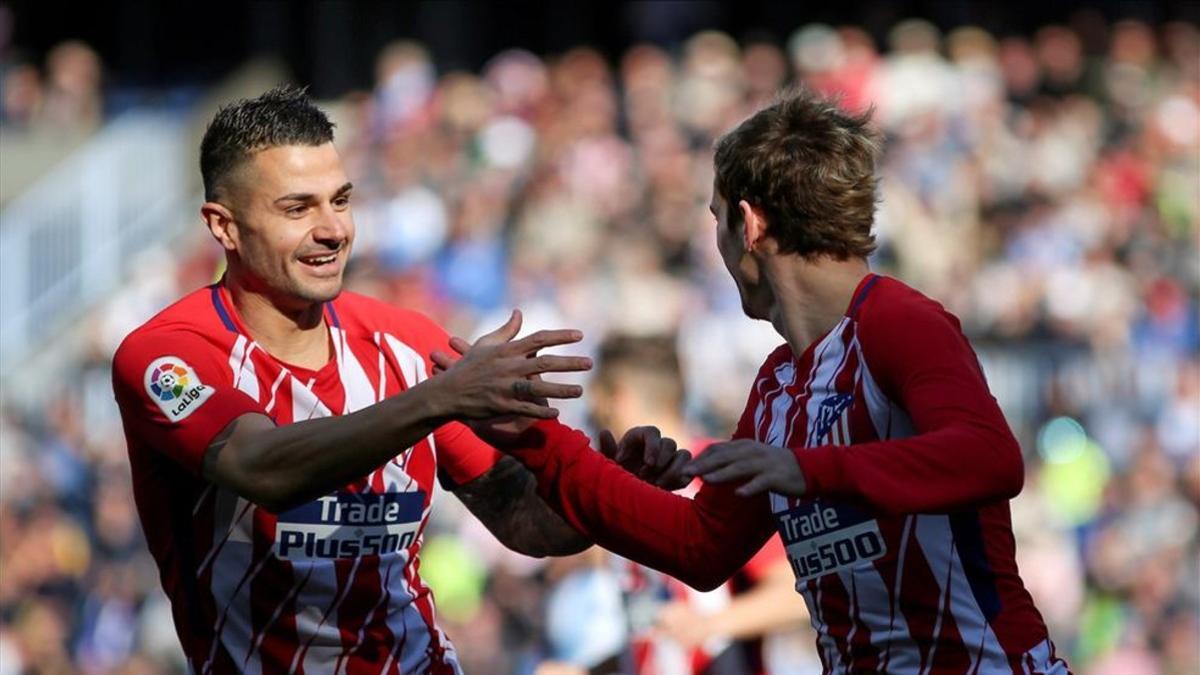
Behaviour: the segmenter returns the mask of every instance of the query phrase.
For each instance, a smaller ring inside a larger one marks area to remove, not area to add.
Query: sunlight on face
[[[236,254],[231,260],[231,267],[237,264],[239,273],[282,306],[299,307],[333,300],[340,292],[355,230],[350,207],[351,185],[346,176],[340,156],[331,142],[318,146],[293,145],[273,147],[257,152],[240,172],[234,192],[235,217],[238,224]]]

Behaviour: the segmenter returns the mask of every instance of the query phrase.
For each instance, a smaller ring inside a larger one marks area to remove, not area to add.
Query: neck
[[[279,360],[316,371],[328,362],[331,354],[321,303],[307,303],[294,306],[280,306],[267,292],[241,274],[231,269],[227,274],[224,282],[239,318],[251,338],[270,354]]]
[[[770,312],[770,319],[774,327],[788,343],[794,354],[798,356],[841,321],[859,283],[870,270],[865,259],[853,257],[842,262],[825,256],[809,262],[795,255],[775,255],[765,262],[765,272],[774,296],[774,304]]]

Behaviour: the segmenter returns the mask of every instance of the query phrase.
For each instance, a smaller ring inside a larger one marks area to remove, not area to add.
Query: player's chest
[[[341,336],[334,343],[332,358],[323,368],[313,371],[292,367],[273,357],[255,343],[240,337],[230,350],[229,363],[233,386],[260,403],[276,423],[285,424],[358,411],[391,397],[427,378],[426,362],[416,351],[388,335],[380,335],[374,340]]]
[[[805,449],[826,446],[846,446],[875,439],[861,384],[861,371],[841,367],[821,369],[818,364],[809,366],[806,373],[794,363],[786,363],[755,384],[761,394],[756,412],[755,438],[773,446]],[[876,519],[854,505],[827,499],[798,499],[772,494],[770,500],[772,511],[790,563],[799,583],[844,571],[886,556],[887,547]]]
[[[758,441],[779,447],[808,448],[830,445],[844,446],[869,440],[873,433],[863,397],[860,380],[854,372],[820,379],[800,371],[796,364],[788,362],[782,365],[756,383],[755,390],[757,394],[754,413],[754,437]]]

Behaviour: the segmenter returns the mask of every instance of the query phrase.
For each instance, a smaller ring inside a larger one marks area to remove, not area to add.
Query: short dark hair
[[[593,380],[595,385],[610,391],[614,389],[617,381],[636,380],[638,389],[650,400],[671,408],[679,408],[684,400],[685,388],[681,364],[674,335],[635,335],[616,333],[605,338],[598,350],[597,365]]]
[[[280,85],[253,99],[242,99],[221,107],[208,126],[201,143],[200,164],[206,200],[216,199],[226,177],[243,162],[256,152],[267,148],[286,145],[301,145],[318,146],[332,141],[334,125],[323,112],[312,103],[307,94],[307,89],[286,85]]]
[[[881,147],[877,134],[869,127],[871,110],[857,116],[841,110],[834,100],[823,98],[803,89],[792,89],[716,141],[714,162],[716,188],[729,205],[729,222],[732,227],[742,222],[737,205],[743,199],[765,212],[769,235],[775,238],[783,252],[797,253],[807,258],[828,255],[840,260],[856,256],[866,257],[876,249],[871,231],[876,203],[875,163]]]

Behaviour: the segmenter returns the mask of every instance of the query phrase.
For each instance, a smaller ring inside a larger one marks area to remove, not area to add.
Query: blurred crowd
[[[103,65],[98,54],[91,46],[80,40],[65,40],[50,48],[40,63],[13,41],[17,16],[7,4],[0,4],[0,125],[7,130],[41,130],[59,134],[92,131],[102,123],[104,102],[102,90]]]
[[[375,88],[330,103],[340,149],[354,183],[357,237],[348,288],[427,312],[461,335],[471,336],[500,323],[512,305],[524,309],[530,328],[568,326],[584,329],[590,351],[612,336],[668,336],[678,353],[684,386],[679,412],[693,438],[728,436],[759,363],[780,340],[768,325],[747,320],[714,247],[715,222],[709,212],[712,141],[790,84],[838,96],[848,110],[872,108],[885,141],[874,267],[920,288],[961,318],[1026,454],[1025,492],[1012,503],[1019,566],[1060,650],[1078,673],[1196,673],[1200,651],[1200,37],[1195,24],[1110,23],[1086,12],[1028,36],[999,36],[968,26],[944,33],[922,20],[904,20],[879,41],[856,27],[803,26],[782,41],[737,41],[724,33],[703,31],[672,50],[639,44],[612,61],[585,47],[545,58],[519,50],[499,53],[477,73],[443,73],[419,43],[395,42],[378,55]],[[50,406],[36,416],[6,411],[0,422],[0,672],[142,673],[183,668],[155,571],[139,532],[106,361],[123,335],[165,304],[212,279],[221,255],[197,229],[197,244],[134,260],[132,282],[90,319],[91,349]],[[577,614],[548,611],[569,589],[561,563],[526,559],[504,551],[450,496],[439,499],[422,557],[422,572],[438,594],[441,622],[471,673],[573,672],[595,666],[597,631],[570,631]],[[611,398],[564,409],[567,421],[591,429],[614,417]],[[801,653],[774,672],[810,672],[815,664]]]

